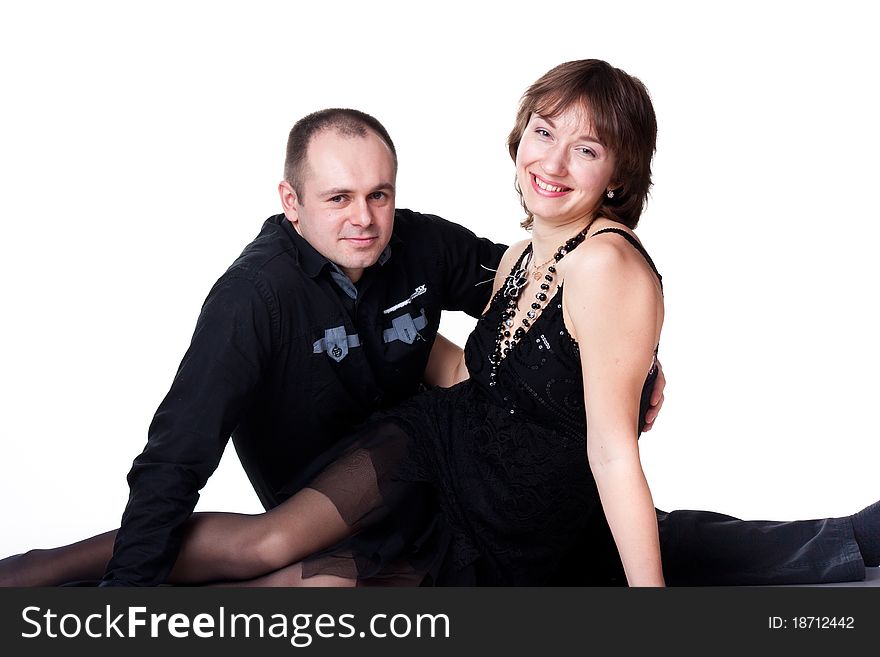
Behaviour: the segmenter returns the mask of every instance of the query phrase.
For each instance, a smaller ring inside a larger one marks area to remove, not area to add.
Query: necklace
[[[532,274],[532,278],[536,281],[540,280],[542,277],[544,267],[551,263],[558,262],[556,259],[556,253],[550,259],[539,265],[535,265]],[[529,257],[531,260],[531,252]]]
[[[533,274],[535,281],[542,279],[540,274],[544,266],[549,265],[533,301],[521,322],[523,325],[514,329],[514,321],[519,299],[527,282],[527,272],[532,251],[528,251],[528,260],[524,263],[520,260],[517,267],[507,278],[501,292],[501,296],[507,299],[507,304],[502,312],[493,352],[489,357],[490,366],[489,385],[494,387],[497,382],[497,372],[499,365],[526,333],[528,329],[542,311],[549,297],[548,293],[555,278],[556,270],[555,265],[568,253],[584,241],[591,225],[587,225],[583,230],[560,246],[550,260],[538,266]]]

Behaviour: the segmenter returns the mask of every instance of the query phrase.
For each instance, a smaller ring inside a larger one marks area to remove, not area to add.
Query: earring
[[[608,189],[606,193],[607,198],[611,199],[614,198],[614,190],[610,189]]]

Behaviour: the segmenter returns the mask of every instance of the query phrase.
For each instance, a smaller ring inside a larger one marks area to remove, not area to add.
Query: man
[[[336,441],[376,409],[391,406],[418,391],[433,345],[449,350],[449,344],[436,338],[441,310],[461,310],[478,317],[488,301],[492,277],[504,248],[440,218],[395,208],[396,155],[393,143],[380,122],[355,110],[330,109],[308,115],[291,129],[280,197],[284,214],[268,218],[258,236],[216,283],[204,303],[191,344],[150,427],[148,441],[129,473],[130,495],[102,586],[155,585],[164,582],[178,554],[183,526],[197,502],[199,491],[217,466],[229,435],[264,507],[272,508],[300,489],[325,465],[321,455]],[[865,564],[878,560],[876,531],[878,510],[876,504],[857,517],[787,523],[744,522],[709,512],[658,512],[665,576],[670,584],[803,583],[862,579]],[[60,549],[68,563],[83,564],[86,551],[106,564],[106,545],[95,553],[87,541]],[[662,402],[663,381],[653,393],[653,419]],[[580,553],[573,555],[567,573],[576,573]],[[53,554],[54,564],[69,574],[60,556]],[[4,561],[12,571],[23,563]],[[440,383],[430,372],[426,383]]]
[[[153,585],[164,581],[179,549],[181,526],[193,510],[200,490],[217,466],[229,435],[263,505],[270,509],[301,488],[320,469],[322,452],[376,409],[392,405],[417,392],[436,336],[442,310],[461,310],[478,317],[488,301],[492,274],[505,248],[436,217],[395,209],[396,155],[392,140],[378,120],[354,110],[328,110],[305,117],[291,130],[280,196],[284,214],[268,218],[259,234],[211,290],[202,309],[192,341],[168,393],[151,424],[146,448],[135,460],[128,478],[131,492],[103,585]]]

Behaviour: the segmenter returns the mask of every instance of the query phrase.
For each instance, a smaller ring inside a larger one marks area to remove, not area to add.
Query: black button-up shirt
[[[488,301],[493,273],[505,248],[435,216],[397,209],[390,245],[355,285],[302,238],[282,214],[268,218],[256,238],[212,288],[202,308],[192,340],[169,391],[153,418],[145,450],[136,458],[128,477],[130,495],[103,585],[155,585],[165,580],[179,549],[182,526],[195,507],[201,489],[216,468],[231,435],[241,461],[263,505],[270,509],[298,490],[317,473],[322,452],[376,409],[392,405],[417,392],[439,324],[441,310],[461,310],[478,317]]]

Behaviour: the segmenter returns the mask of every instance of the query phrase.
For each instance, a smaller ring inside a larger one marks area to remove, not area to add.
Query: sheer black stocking
[[[180,553],[169,578],[169,584],[202,584],[220,581],[246,580],[278,571],[312,553],[335,543],[348,535],[350,530],[331,501],[321,493],[307,487],[281,505],[265,513],[252,515],[224,513],[195,513],[189,521]],[[112,554],[116,531],[114,530],[72,544],[50,549],[36,549],[0,560],[0,586],[56,586],[75,581],[100,579]]]
[[[106,566],[112,554],[116,530],[112,530],[69,545],[48,549],[36,549],[0,560],[0,586],[17,587],[57,586],[69,582],[85,580],[99,580],[103,575]]]
[[[357,580],[333,575],[321,575],[307,576],[303,574],[302,562],[291,565],[276,571],[253,579],[215,583],[208,586],[221,587],[353,587],[358,585]]]

